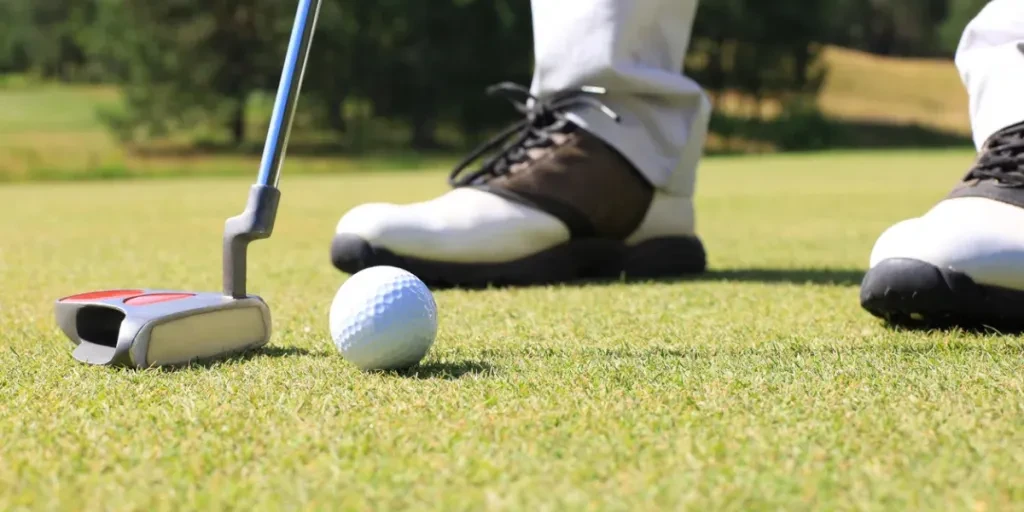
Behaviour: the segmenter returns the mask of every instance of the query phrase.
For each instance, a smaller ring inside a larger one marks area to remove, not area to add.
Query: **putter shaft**
[[[245,210],[240,214],[227,220],[225,225],[223,249],[223,293],[238,300],[247,298],[247,252],[249,243],[255,240],[269,238],[272,233],[280,197],[278,186],[282,166],[306,68],[322,0],[300,0],[283,69],[267,137],[257,183],[252,186]]]
[[[272,116],[266,140],[257,184],[265,186],[278,187],[280,172],[284,159],[302,83],[304,76],[322,0],[300,0],[283,69]]]

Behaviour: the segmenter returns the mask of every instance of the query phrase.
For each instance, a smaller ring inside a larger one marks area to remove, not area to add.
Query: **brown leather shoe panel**
[[[549,149],[546,155],[513,172],[494,179],[488,185],[495,188],[503,188],[521,196],[537,198],[537,202],[556,201],[575,210],[592,224],[595,236],[602,238],[623,239],[635,231],[642,221],[653,198],[654,189],[635,169],[630,162],[601,140],[580,128],[567,136],[563,143]]]

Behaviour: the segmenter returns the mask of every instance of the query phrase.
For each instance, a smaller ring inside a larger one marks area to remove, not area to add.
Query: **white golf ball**
[[[426,355],[435,341],[437,330],[437,317],[436,304],[428,287],[413,274],[395,267],[380,266],[366,269],[351,276],[339,289],[333,301],[330,312],[330,328],[334,344],[344,358],[364,371],[407,369],[419,363]]]

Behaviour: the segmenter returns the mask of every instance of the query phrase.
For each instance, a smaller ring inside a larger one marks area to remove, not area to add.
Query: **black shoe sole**
[[[872,314],[897,326],[915,328],[938,328],[959,327],[969,329],[992,328],[1019,332],[1024,329],[1024,292],[1015,290],[978,284],[965,274],[947,269],[943,269],[922,261],[911,259],[891,259],[882,261],[866,274],[861,285],[860,300],[862,307]]]
[[[677,237],[653,239],[631,247],[620,241],[597,239],[573,240],[519,260],[490,264],[475,264],[442,262],[399,256],[386,249],[373,246],[361,237],[343,234],[335,236],[331,248],[331,261],[337,269],[350,274],[375,266],[394,266],[411,272],[432,288],[481,288],[491,286],[525,286],[554,284],[593,279],[649,279],[675,277],[702,273],[706,268],[706,257],[703,245],[697,237]]]

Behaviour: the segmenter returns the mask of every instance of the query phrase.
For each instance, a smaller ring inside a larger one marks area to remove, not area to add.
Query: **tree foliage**
[[[253,91],[273,87],[287,35],[290,13],[285,11],[285,3],[275,0],[166,0],[159,2],[144,0],[106,0],[98,29],[105,35],[102,47],[122,86],[127,107],[119,116],[111,116],[110,121],[126,139],[143,132],[161,135],[175,129],[186,129],[213,119],[228,127],[233,141],[242,142],[245,138],[245,114],[247,102]]]
[[[774,97],[815,95],[821,87],[825,71],[820,64],[821,42],[828,36],[821,22],[825,11],[822,3],[817,0],[790,0],[786,2],[765,2],[758,0],[706,0],[701,4],[695,27],[686,72],[714,95],[727,91],[736,91],[753,98],[755,102],[768,97]]]
[[[96,0],[0,0],[0,71],[29,71],[43,76],[67,81],[93,78],[87,68],[88,61],[84,45],[86,34],[96,15]]]
[[[235,143],[246,140],[245,110],[255,93],[273,95],[295,9],[296,0],[0,0],[0,72],[28,73],[51,79],[103,81],[118,84],[123,92],[124,108],[106,115],[111,127],[125,139],[158,136],[215,125]],[[424,148],[436,145],[440,127],[452,127],[472,139],[508,117],[507,106],[482,95],[485,85],[504,80],[530,81],[532,40],[529,1],[517,0],[325,0],[304,90],[304,105],[315,123],[341,137],[352,136],[352,123],[364,117],[382,118],[408,128],[410,143]],[[755,100],[815,97],[826,72],[819,57],[824,44],[838,44],[882,54],[899,55],[950,56],[965,25],[986,0],[701,0],[686,71],[714,94],[735,90]]]

